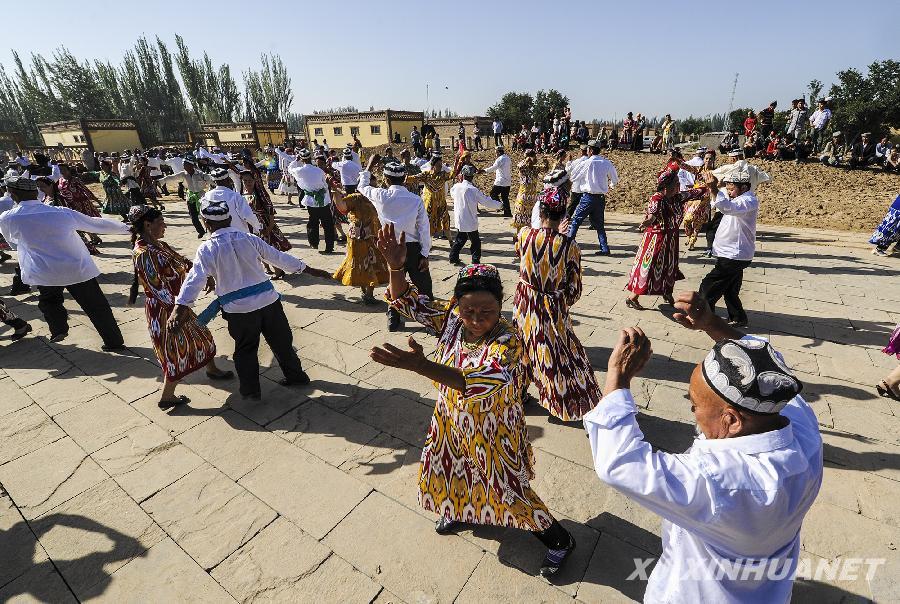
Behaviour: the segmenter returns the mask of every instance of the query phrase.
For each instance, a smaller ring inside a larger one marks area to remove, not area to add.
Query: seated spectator
[[[618,131],[614,128],[608,140],[607,145],[607,150],[610,151],[616,150],[618,148],[619,136]]]
[[[732,131],[727,133],[718,148],[721,153],[726,154],[732,151],[740,148],[739,139],[739,133],[736,131]]]
[[[803,139],[796,142],[794,148],[795,156],[795,160],[798,164],[809,158],[812,153],[813,146],[811,137],[808,136]]]
[[[875,145],[871,138],[871,133],[862,133],[860,141],[855,144],[851,149],[851,156],[848,163],[851,170],[859,167],[864,167],[875,163]]]
[[[754,129],[747,138],[744,145],[743,149],[744,153],[744,157],[748,159],[756,156],[758,144],[758,134]]]
[[[900,173],[900,148],[894,146],[887,155],[882,168],[887,172]]]
[[[825,146],[820,156],[820,162],[825,165],[837,167],[842,165],[845,147],[841,141],[841,131],[836,131],[832,133],[832,138]]]
[[[662,153],[663,149],[663,139],[662,135],[658,134],[651,142],[649,146],[649,152],[654,153]]]
[[[776,144],[775,159],[779,161],[795,159],[795,152],[796,144],[792,134],[788,134],[784,136],[778,136]]]
[[[875,151],[875,163],[883,166],[889,153],[893,147],[886,135],[876,144]]]
[[[781,137],[773,130],[772,130],[766,140],[766,146],[762,156],[766,159],[773,160],[777,159],[779,145],[781,144]]]

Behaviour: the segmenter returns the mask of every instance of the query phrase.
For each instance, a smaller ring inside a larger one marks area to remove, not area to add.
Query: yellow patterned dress
[[[533,475],[533,456],[527,433],[520,395],[522,383],[520,364],[522,350],[519,338],[512,327],[502,319],[480,349],[470,350],[462,344],[462,324],[455,303],[439,302],[420,295],[413,285],[406,294],[391,303],[392,307],[407,317],[420,323],[439,338],[434,359],[442,364],[462,369],[467,388],[463,393],[438,383],[439,394],[421,457],[418,500],[421,506],[450,520],[476,524],[497,525],[542,532],[551,526],[553,518],[546,506],[529,485]]]
[[[370,200],[357,192],[344,197],[350,226],[346,257],[332,277],[344,285],[359,287],[373,287],[386,284],[389,276],[387,265],[381,253],[374,244],[375,237],[381,226],[376,209]]]
[[[167,321],[190,265],[189,261],[176,252],[167,244],[161,241],[152,243],[139,238],[134,245],[133,256],[135,273],[146,294],[145,311],[152,343],[166,381],[176,381],[204,366],[215,356],[216,348],[211,332],[205,327],[197,323],[195,315],[190,311],[178,330],[170,332],[167,327]]]
[[[520,175],[520,184],[513,211],[512,228],[517,234],[522,227],[530,225],[532,211],[542,186],[539,176],[539,168],[535,158],[528,157],[518,164]],[[548,163],[544,160],[544,169],[548,169]]]
[[[450,172],[446,172],[442,166],[440,170],[436,172],[432,169],[415,175],[407,176],[406,184],[420,184],[424,186],[422,195],[425,207],[429,217],[431,235],[434,236],[438,233],[443,233],[450,229],[449,214],[445,188],[445,184],[455,176]]]
[[[582,290],[580,250],[576,242],[565,235],[549,228],[536,229],[525,227],[519,231],[515,248],[520,257],[520,278],[513,301],[513,321],[522,336],[524,351],[525,376],[538,387],[540,404],[554,416],[565,421],[578,420],[599,403],[601,393],[586,352],[574,332],[568,309],[579,300]]]

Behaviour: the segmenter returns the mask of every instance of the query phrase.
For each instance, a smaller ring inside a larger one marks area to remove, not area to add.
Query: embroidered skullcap
[[[708,148],[704,146],[700,146],[696,151],[695,154],[700,155],[701,155],[705,154],[708,149]]]
[[[298,153],[298,157],[303,160],[311,159],[310,158],[311,156],[311,152],[306,148],[302,148]]]
[[[5,180],[7,188],[25,192],[30,192],[37,191],[38,187],[36,182],[30,178],[22,176],[13,176]]]
[[[568,194],[563,190],[562,192],[557,186],[549,186],[541,191],[538,197],[541,209],[545,212],[561,212],[565,210],[567,204]]]
[[[743,152],[740,150],[733,150],[728,152],[728,156],[730,157],[739,158],[743,156]]]
[[[544,183],[553,187],[558,187],[569,181],[569,175],[565,169],[556,169],[546,174],[543,179]]]
[[[143,204],[131,206],[127,215],[127,220],[130,224],[135,225],[144,219],[152,207]]]
[[[222,181],[230,179],[229,171],[224,168],[216,168],[210,171],[210,175],[214,181]]]
[[[431,155],[431,159],[441,159],[442,157],[442,153],[439,151],[433,151]]]
[[[737,166],[727,174],[726,174],[722,180],[726,183],[743,184],[750,184],[751,180],[751,175],[749,169],[745,166]]]
[[[467,164],[462,167],[461,172],[462,176],[467,179],[471,179],[477,174],[477,170],[472,164]]]
[[[588,141],[587,146],[591,148],[600,149],[601,149],[602,146],[599,140],[595,139],[592,139]]]
[[[802,391],[802,384],[791,372],[769,343],[759,339],[742,339],[738,340],[724,340],[716,344],[703,361],[702,372],[705,381],[714,392],[731,405],[759,413],[775,414],[781,411],[787,403]]]
[[[317,160],[320,159],[324,159],[325,155],[323,151],[319,150],[317,150],[313,156],[313,159]]]
[[[200,214],[209,221],[223,221],[230,218],[230,212],[227,203],[223,200],[211,199],[205,196],[200,203]]]
[[[385,176],[400,178],[404,177],[406,174],[406,170],[404,165],[395,161],[386,163],[383,170]]]
[[[352,158],[352,148],[348,147],[344,149],[342,153],[343,157],[348,158]]]
[[[480,277],[484,277],[486,278],[500,280],[498,269],[495,266],[487,264],[470,264],[460,269],[458,276],[458,280]]]

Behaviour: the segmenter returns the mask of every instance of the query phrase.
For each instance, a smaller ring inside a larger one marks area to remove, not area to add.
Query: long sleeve
[[[181,171],[157,180],[161,187],[162,186],[167,186],[170,184],[176,184],[180,182],[184,183],[185,187],[188,187],[187,177],[187,172]]]
[[[429,218],[426,210],[424,204],[420,204],[417,211],[416,227],[418,237],[421,247],[421,253],[423,257],[427,258],[430,253],[432,243]]]
[[[68,215],[75,225],[76,230],[92,233],[101,234],[115,234],[126,235],[130,233],[129,227],[120,221],[111,219],[91,217],[71,209],[67,208],[60,208],[61,211]]]
[[[385,297],[392,308],[409,319],[414,320],[423,325],[430,334],[437,335],[442,331],[446,323],[447,317],[447,303],[438,301],[421,294],[413,284],[409,283],[405,294],[393,300],[389,299],[390,289],[385,292]]]
[[[474,416],[487,411],[499,401],[497,395],[500,390],[510,385],[514,379],[513,368],[521,363],[522,349],[521,342],[514,335],[508,334],[488,345],[488,353],[482,364],[476,367],[463,368],[462,372],[466,382],[466,386],[463,396],[467,411]]]
[[[497,158],[492,165],[483,169],[484,172],[496,172],[501,167],[501,163],[500,158]]]
[[[471,194],[474,196],[478,203],[489,209],[496,210],[502,208],[502,201],[494,199],[484,193],[474,185],[471,189]]]
[[[205,265],[201,247],[196,254],[191,269],[187,274],[175,301],[177,305],[192,306],[196,301],[206,284],[209,273]]]
[[[236,193],[237,199],[235,201],[235,206],[238,212],[238,216],[254,229],[257,233],[262,231],[262,226],[249,204],[243,196]]]
[[[288,272],[302,272],[307,266],[303,261],[296,257],[276,249],[258,237],[253,236],[252,241],[264,261]]]
[[[755,207],[751,204],[742,196],[732,199],[728,197],[729,196],[720,190],[712,205],[721,212],[726,215],[742,215],[754,211]]]
[[[609,170],[608,174],[609,182],[609,187],[611,188],[617,184],[619,180],[619,177],[616,169],[613,163],[609,161]]]

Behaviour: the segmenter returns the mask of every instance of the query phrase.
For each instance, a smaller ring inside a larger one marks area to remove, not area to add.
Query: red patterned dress
[[[679,258],[679,233],[683,215],[685,202],[700,198],[708,192],[708,187],[699,187],[680,192],[671,197],[666,197],[660,192],[653,194],[649,201],[645,217],[653,221],[645,230],[633,266],[630,277],[625,289],[639,295],[648,294],[653,295],[673,293],[675,281],[685,279],[678,266]]]
[[[150,243],[143,239],[138,239],[133,250],[133,258],[136,275],[146,294],[145,309],[151,340],[166,381],[176,381],[204,366],[214,357],[216,349],[211,332],[196,322],[196,316],[191,312],[178,330],[171,332],[167,329],[167,321],[191,262],[180,255],[164,242]]]
[[[57,183],[57,191],[61,204],[69,208],[91,217],[100,217],[100,214],[93,202],[100,203],[98,198],[82,183],[76,179],[72,179],[60,178]]]
[[[602,395],[586,352],[574,332],[568,310],[580,298],[582,290],[580,249],[574,240],[559,232],[547,228],[535,229],[526,226],[518,234],[516,250],[520,255],[520,278],[513,301],[513,321],[522,336],[524,349],[523,361],[526,377],[538,387],[540,404],[556,417],[568,421],[579,419],[598,404]]]
[[[542,531],[550,527],[555,519],[530,485],[533,474],[533,453],[528,439],[521,398],[522,376],[521,365],[522,345],[514,328],[501,318],[494,330],[477,349],[471,350],[462,342],[463,326],[455,303],[441,303],[419,294],[413,285],[406,294],[391,303],[393,308],[410,319],[418,321],[439,338],[433,358],[439,363],[462,370],[466,383],[464,393],[441,385],[421,458],[418,499],[421,506],[450,520],[479,524],[506,526],[532,531]]]
[[[258,219],[262,227],[262,231],[257,235],[267,243],[280,251],[287,251],[292,247],[286,237],[280,230],[275,221],[275,210],[270,198],[267,194],[264,200],[256,194],[244,195]],[[268,199],[268,206],[265,204]]]

